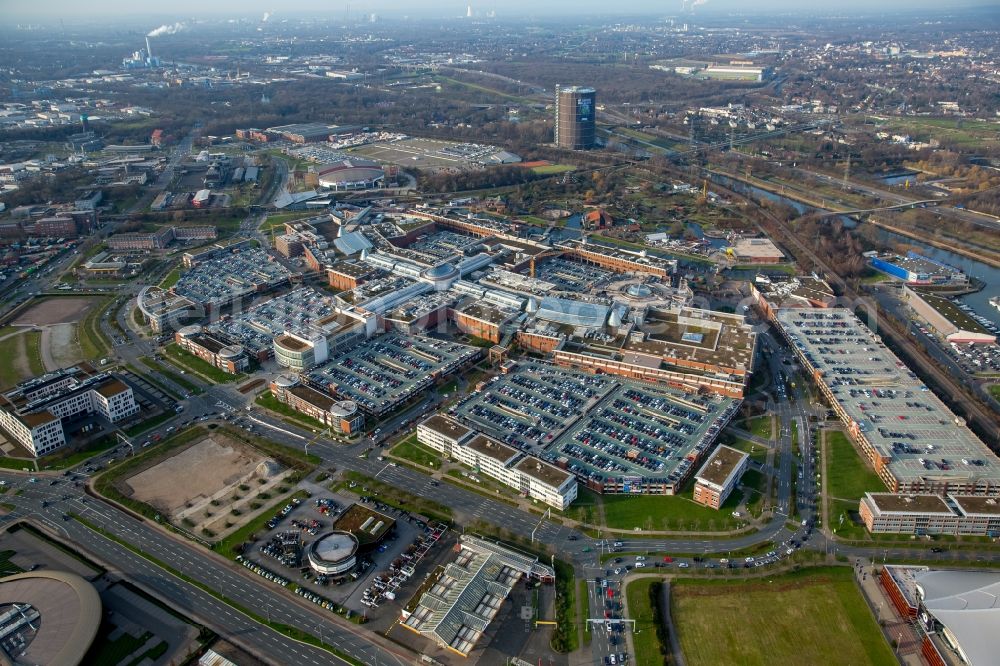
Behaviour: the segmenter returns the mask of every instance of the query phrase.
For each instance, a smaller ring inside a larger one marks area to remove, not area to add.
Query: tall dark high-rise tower
[[[596,92],[593,88],[573,86],[569,87],[556,86],[555,144],[560,147],[575,150],[583,150],[593,148],[595,143]]]

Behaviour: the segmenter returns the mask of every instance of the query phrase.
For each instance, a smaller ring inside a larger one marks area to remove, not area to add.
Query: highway
[[[18,509],[0,519],[9,522],[25,518],[32,519],[110,566],[124,577],[146,588],[253,653],[268,655],[277,663],[330,664],[330,653],[287,637],[262,625],[191,583],[171,575],[150,561],[74,520],[64,520],[64,514],[74,513],[194,580],[213,589],[242,607],[274,622],[290,625],[324,638],[327,643],[365,663],[407,664],[411,658],[395,646],[387,647],[374,640],[376,636],[344,621],[335,622],[329,613],[287,594],[279,594],[272,584],[201,548],[169,535],[106,504],[84,495],[81,489],[64,480],[52,487],[47,476],[32,484],[25,475],[0,474],[0,479],[22,494],[9,499]]]

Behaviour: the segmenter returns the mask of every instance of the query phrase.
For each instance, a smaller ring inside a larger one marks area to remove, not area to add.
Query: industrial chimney
[[[152,61],[153,57],[153,53],[151,47],[150,39],[148,34],[145,39],[146,42],[147,60]]]

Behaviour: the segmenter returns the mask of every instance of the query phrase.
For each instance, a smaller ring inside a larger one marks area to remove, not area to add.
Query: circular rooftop
[[[186,338],[201,333],[203,327],[195,324],[182,327],[177,332],[181,337]]]
[[[219,352],[219,356],[225,359],[231,359],[240,357],[244,352],[243,346],[236,344],[223,347]]]
[[[351,569],[355,565],[359,542],[351,533],[343,531],[333,531],[317,538],[309,547],[307,556],[311,566],[314,570],[322,574],[333,575],[343,573]]]
[[[8,656],[13,657],[14,663],[31,663],[55,666],[75,666],[80,663],[96,635],[102,618],[101,600],[95,588],[79,575],[65,571],[44,570],[10,576],[0,580],[0,616],[12,614],[5,625],[8,640],[17,633],[25,644],[18,655],[0,654],[0,662],[7,661]]]
[[[287,389],[295,386],[299,383],[297,377],[290,375],[279,375],[273,380],[275,385],[281,388]]]
[[[335,403],[331,406],[330,411],[333,415],[343,418],[352,416],[358,412],[358,404],[354,401],[348,400],[344,400]]]

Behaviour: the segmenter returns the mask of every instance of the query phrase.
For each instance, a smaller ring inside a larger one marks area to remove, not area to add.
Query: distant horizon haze
[[[804,16],[823,14],[845,15],[854,12],[865,15],[887,12],[904,12],[908,14],[929,10],[936,14],[973,9],[995,8],[1000,15],[1000,3],[996,0],[965,0],[943,4],[938,0],[815,0],[804,5],[800,0],[760,0],[748,3],[744,0],[673,0],[666,2],[651,0],[630,0],[611,4],[603,0],[549,0],[543,3],[527,0],[483,0],[476,2],[421,0],[336,0],[319,7],[316,3],[303,0],[242,0],[238,2],[223,1],[208,4],[194,0],[175,0],[169,4],[169,11],[150,11],[150,5],[119,0],[94,0],[84,3],[73,0],[50,0],[42,4],[25,0],[1,0],[0,4],[6,17],[16,20],[29,20],[45,23],[59,20],[116,16],[132,20],[147,16],[154,20],[172,16],[175,20],[222,17],[245,18],[251,15],[269,13],[272,21],[299,16],[325,14],[358,16],[374,13],[386,19],[413,18],[444,18],[464,16],[471,5],[474,16],[484,17],[493,10],[500,19],[593,15],[624,17],[642,15],[704,16],[726,14],[799,13]]]

